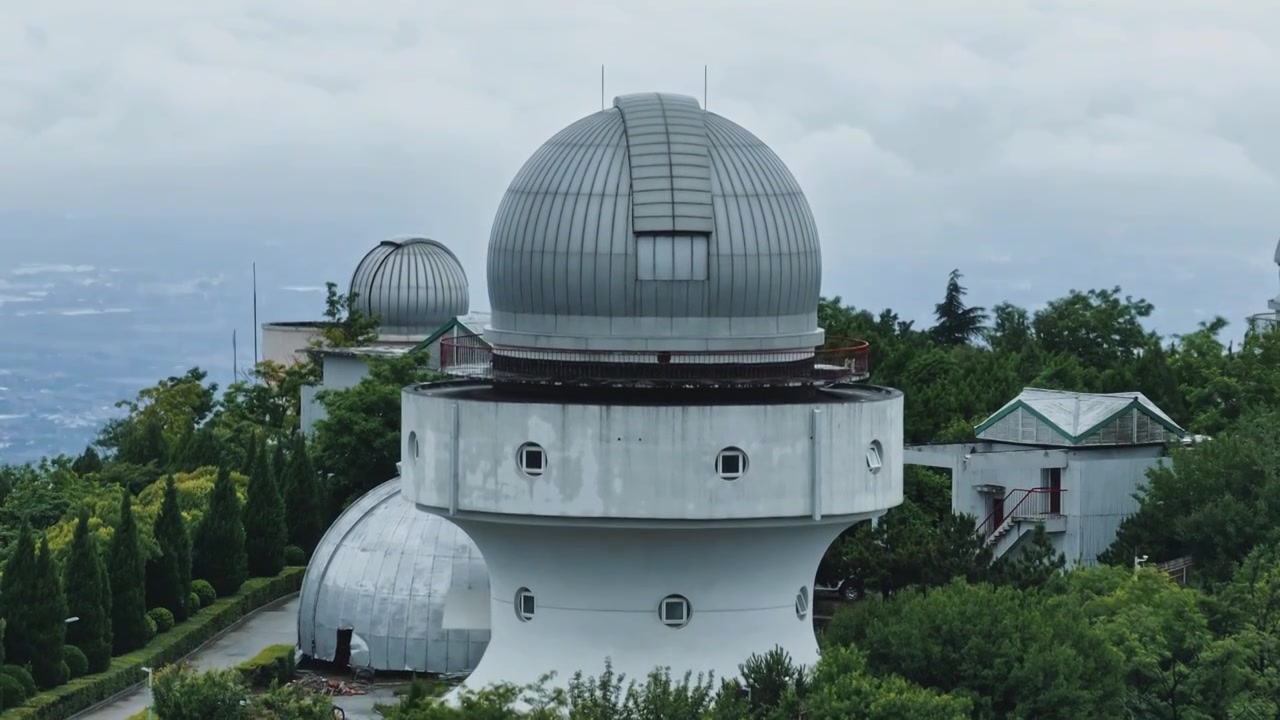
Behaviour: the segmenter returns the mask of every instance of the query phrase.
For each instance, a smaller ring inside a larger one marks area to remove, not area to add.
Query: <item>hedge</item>
[[[274,681],[283,686],[291,680],[296,670],[294,659],[296,650],[293,645],[281,644],[268,646],[254,657],[237,665],[236,668],[250,687],[268,688]]]
[[[37,695],[5,715],[16,720],[61,720],[111,697],[145,680],[144,667],[158,668],[182,659],[254,610],[300,589],[305,567],[287,567],[277,577],[248,579],[236,594],[219,599],[167,633],[159,636],[145,647],[113,659],[110,668],[104,672],[83,677]]]

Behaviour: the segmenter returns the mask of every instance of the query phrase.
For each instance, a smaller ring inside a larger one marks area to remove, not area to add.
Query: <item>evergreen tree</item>
[[[287,542],[287,531],[283,500],[276,483],[272,460],[268,456],[260,439],[255,443],[254,458],[254,473],[250,478],[244,515],[244,527],[248,570],[251,575],[262,577],[274,576],[282,570],[284,565],[284,549]]]
[[[178,502],[174,478],[171,474],[167,480],[162,506],[154,525],[154,536],[160,551],[159,556],[148,561],[146,571],[147,580],[146,591],[147,604],[148,608],[163,607],[169,609],[177,621],[185,620],[188,615],[187,599],[191,584],[191,543]]]
[[[31,624],[26,630],[37,651],[30,659],[32,677],[38,686],[49,688],[66,683],[69,674],[63,656],[67,626],[67,604],[55,562],[51,556],[46,537],[41,543],[39,553],[36,559],[32,606],[28,620]]]
[[[37,567],[37,561],[33,531],[29,523],[24,521],[0,579],[0,614],[5,617],[7,626],[4,640],[7,662],[13,664],[24,665],[30,662],[41,650],[38,644],[38,598],[35,594]]]
[[[274,480],[277,488],[283,498],[285,493],[286,471],[287,460],[286,462],[285,441],[279,438],[274,444],[271,462],[271,467]]]
[[[109,667],[112,651],[111,608],[111,595],[105,565],[98,550],[96,539],[89,531],[89,513],[87,508],[82,508],[64,569],[64,586],[67,596],[67,610],[69,615],[80,619],[67,627],[67,642],[83,651],[88,659],[90,672],[101,672]]]
[[[245,546],[246,537],[241,518],[241,509],[229,468],[225,464],[219,468],[217,479],[209,498],[207,509],[197,529],[193,545],[194,575],[210,582],[220,596],[230,595],[237,591],[247,577],[247,564]]]
[[[219,466],[222,462],[222,446],[216,435],[213,424],[209,423],[191,432],[184,443],[178,467],[185,472],[190,472],[201,467],[212,466]]]
[[[122,494],[119,526],[115,530],[108,549],[108,575],[111,592],[112,634],[113,648],[116,655],[126,653],[143,646],[147,641],[147,630],[145,596],[145,564],[140,545],[137,523],[132,510],[132,495],[125,490]]]
[[[284,482],[289,543],[298,546],[309,554],[319,542],[325,527],[327,502],[310,459],[305,437],[299,432],[293,439],[293,448],[288,460]]]
[[[81,476],[101,471],[103,464],[100,457],[94,448],[91,445],[86,447],[83,453],[73,462],[71,467],[74,472]]]
[[[982,334],[987,315],[984,307],[967,307],[964,300],[967,291],[959,282],[963,276],[958,269],[951,271],[943,302],[935,305],[935,314],[939,323],[931,329],[930,333],[935,341],[943,345],[959,345],[966,344]]]

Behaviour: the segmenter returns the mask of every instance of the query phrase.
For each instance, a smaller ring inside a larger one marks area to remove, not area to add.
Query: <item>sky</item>
[[[281,289],[344,281],[364,251],[384,237],[409,234],[432,236],[455,249],[471,277],[474,309],[488,307],[484,264],[490,224],[508,182],[542,142],[571,121],[600,109],[600,66],[605,65],[605,95],[660,90],[703,97],[703,66],[708,66],[707,107],[753,131],[787,162],[813,206],[824,248],[824,292],[864,308],[893,307],[909,318],[927,319],[953,267],[964,272],[972,303],[989,306],[1005,300],[1033,307],[1073,289],[1117,286],[1157,305],[1156,328],[1172,334],[1221,314],[1238,325],[1278,292],[1273,254],[1280,231],[1280,4],[1272,0],[1066,0],[806,1],[486,2],[482,3],[210,0],[201,2],[46,0],[0,4],[0,263],[145,264],[172,274],[175,284],[245,273],[248,260],[259,260],[259,280]]]

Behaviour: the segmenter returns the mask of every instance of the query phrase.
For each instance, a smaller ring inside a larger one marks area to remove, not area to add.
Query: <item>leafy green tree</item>
[[[14,664],[23,665],[31,662],[35,655],[40,652],[39,615],[37,587],[37,559],[34,532],[29,523],[23,522],[20,528],[16,542],[0,576],[0,615],[5,616],[7,628],[4,639],[6,660]]]
[[[67,596],[67,610],[70,616],[80,618],[67,627],[66,641],[70,645],[77,647],[85,654],[90,672],[102,672],[110,666],[112,651],[111,606],[112,596],[106,569],[94,535],[89,532],[90,515],[87,508],[82,507],[64,570],[64,586]]]
[[[215,467],[221,465],[224,459],[222,442],[218,437],[216,427],[211,423],[207,423],[197,428],[193,429],[185,435],[180,446],[176,468],[179,472],[191,472],[201,467]]]
[[[967,306],[964,300],[967,290],[959,284],[963,275],[956,269],[950,273],[944,300],[935,306],[935,315],[938,322],[929,332],[935,341],[944,346],[952,346],[966,344],[981,336],[987,319],[985,308]]]
[[[132,495],[124,491],[121,495],[120,520],[112,535],[108,550],[107,571],[111,590],[112,636],[114,654],[120,655],[141,647],[147,643],[148,637],[145,598],[145,563],[141,547],[137,522],[132,506]]]
[[[283,500],[276,483],[272,460],[266,453],[262,440],[258,439],[255,443],[253,474],[250,479],[244,511],[244,532],[249,574],[255,576],[274,576],[284,568],[284,549],[287,543],[287,530]]]
[[[171,473],[166,480],[163,502],[153,527],[153,534],[159,549],[159,555],[148,559],[146,567],[146,604],[148,608],[162,607],[168,609],[179,622],[186,619],[189,614],[188,601],[192,577],[191,543],[179,503],[174,477]]]
[[[241,508],[229,470],[225,465],[220,468],[208,502],[208,508],[197,529],[193,543],[194,575],[211,583],[220,597],[235,594],[247,577],[246,536],[241,517]]]
[[[63,684],[68,680],[69,670],[64,660],[64,653],[67,619],[67,604],[59,576],[58,569],[50,553],[46,537],[41,543],[35,566],[35,574],[30,607],[26,619],[29,624],[26,631],[35,651],[34,655],[29,659],[32,675],[38,686],[49,688]]]
[[[87,446],[83,452],[72,464],[71,469],[79,475],[83,476],[98,472],[102,469],[102,461],[96,450],[91,446]]]
[[[312,465],[305,437],[299,432],[292,438],[293,448],[288,457],[285,473],[286,515],[289,542],[310,554],[320,540],[326,527],[328,499]]]
[[[396,475],[395,463],[400,460],[400,405],[402,388],[432,378],[426,353],[407,353],[393,358],[370,358],[368,375],[355,386],[340,390],[322,390],[317,396],[327,410],[327,416],[316,423],[314,439],[314,459],[323,471],[334,474],[336,501],[344,502],[355,498]]]
[[[1023,590],[1029,590],[1047,587],[1060,580],[1063,576],[1066,564],[1065,556],[1054,547],[1052,539],[1042,524],[1037,524],[1031,534],[1019,551],[1006,553],[992,564],[990,575],[995,583],[1012,585]]]

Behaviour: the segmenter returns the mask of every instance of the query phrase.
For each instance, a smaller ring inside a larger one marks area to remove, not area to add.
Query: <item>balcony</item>
[[[492,347],[477,335],[441,339],[440,366],[442,372],[455,376],[486,379],[502,382],[588,386],[710,387],[725,386],[779,386],[824,385],[840,382],[857,382],[869,378],[869,345],[866,341],[834,340],[828,348],[754,351],[600,351],[502,346]]]

